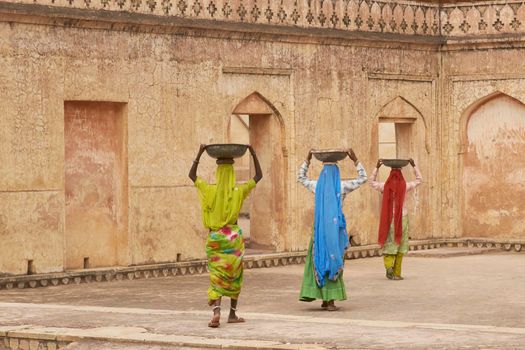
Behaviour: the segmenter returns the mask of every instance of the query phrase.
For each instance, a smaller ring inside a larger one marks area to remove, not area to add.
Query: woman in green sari
[[[208,266],[210,274],[210,286],[208,290],[208,304],[213,307],[213,317],[207,326],[215,328],[220,326],[220,312],[221,298],[225,296],[231,299],[228,323],[237,323],[246,321],[236,315],[238,298],[241,290],[243,279],[243,259],[245,248],[241,229],[237,224],[238,216],[244,200],[262,177],[262,171],[254,149],[249,145],[249,150],[253,158],[256,172],[255,176],[246,183],[235,185],[235,172],[232,164],[219,164],[216,171],[216,184],[209,184],[203,179],[197,176],[197,169],[200,158],[207,146],[201,145],[198,153],[189,174],[197,189],[202,208],[202,217],[204,226],[210,230],[206,244],[206,252],[208,259]]]
[[[336,311],[335,300],[341,301],[347,298],[343,279],[344,253],[349,242],[346,230],[346,221],[342,209],[342,204],[347,194],[355,190],[367,181],[366,171],[358,160],[353,150],[348,148],[347,153],[354,164],[358,173],[358,178],[349,180],[341,180],[338,166],[334,163],[323,163],[323,169],[317,181],[308,178],[307,173],[312,156],[312,149],[299,169],[298,180],[307,190],[315,194],[315,209],[313,234],[309,246],[300,293],[300,300],[310,302],[318,299],[322,300],[321,307],[329,311]]]

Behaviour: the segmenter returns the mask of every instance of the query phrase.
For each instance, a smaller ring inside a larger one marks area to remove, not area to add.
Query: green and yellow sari
[[[195,186],[197,187],[202,208],[203,225],[210,230],[206,245],[206,252],[208,259],[208,266],[210,273],[210,286],[208,290],[208,300],[212,301],[224,296],[237,299],[242,287],[243,277],[243,271],[244,241],[241,230],[237,223],[238,216],[244,200],[249,194],[256,184],[253,179],[243,184],[235,185],[235,173],[232,164],[219,164],[216,173],[216,184],[209,184],[199,176],[195,182]]]

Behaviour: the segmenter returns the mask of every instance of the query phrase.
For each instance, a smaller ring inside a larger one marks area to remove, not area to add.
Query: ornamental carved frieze
[[[461,37],[481,35],[494,35],[525,32],[525,2],[512,0],[508,1],[430,1],[356,0],[16,0],[8,2],[69,8],[149,14],[190,19],[201,19],[230,22],[237,22],[306,28],[318,28],[335,29],[345,31],[387,33],[415,36],[432,36]]]

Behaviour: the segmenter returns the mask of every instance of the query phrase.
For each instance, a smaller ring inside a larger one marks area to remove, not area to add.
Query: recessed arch
[[[253,91],[234,105],[232,109],[232,114],[241,115],[273,115],[279,123],[281,131],[281,138],[282,152],[284,157],[288,156],[285,139],[286,134],[285,131],[285,122],[280,112],[267,98],[257,91]]]
[[[459,154],[467,152],[468,148],[468,140],[467,129],[468,123],[471,117],[477,110],[490,101],[494,99],[499,97],[504,96],[508,97],[520,103],[525,105],[525,103],[514,97],[510,95],[500,91],[496,91],[477,100],[468,106],[462,113],[460,119],[460,133],[459,137],[460,141],[459,146]]]
[[[463,236],[471,236],[492,238],[497,237],[516,237],[525,233],[525,225],[521,220],[525,213],[525,161],[522,156],[525,151],[525,104],[518,99],[500,91],[496,91],[477,100],[466,108],[460,118],[460,144],[461,150],[459,160],[460,189],[461,193],[462,231]]]
[[[425,148],[427,153],[430,153],[430,141],[428,124],[424,116],[414,104],[402,96],[398,95],[384,104],[376,114],[375,120],[386,122],[389,121],[394,123],[399,122],[409,123],[410,122],[415,122],[419,119],[423,122],[425,137]]]
[[[270,107],[270,103],[258,92],[253,92],[237,104],[232,113],[235,114],[249,114],[247,113],[256,114],[271,114],[275,111]]]
[[[414,111],[419,116],[424,120],[424,118],[422,114],[416,106],[407,99],[399,95],[391,99],[382,106],[377,114],[378,118],[385,117],[390,118],[393,113],[393,108],[399,105],[406,105],[410,109]]]

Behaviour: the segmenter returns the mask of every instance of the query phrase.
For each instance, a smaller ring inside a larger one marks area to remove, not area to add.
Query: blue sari
[[[340,174],[338,166],[334,164],[325,164],[317,182],[315,193],[315,216],[313,242],[313,259],[316,282],[320,289],[326,284],[327,280],[335,281],[343,270],[344,262],[344,255],[349,243],[346,228],[346,221],[342,209],[341,187]]]

